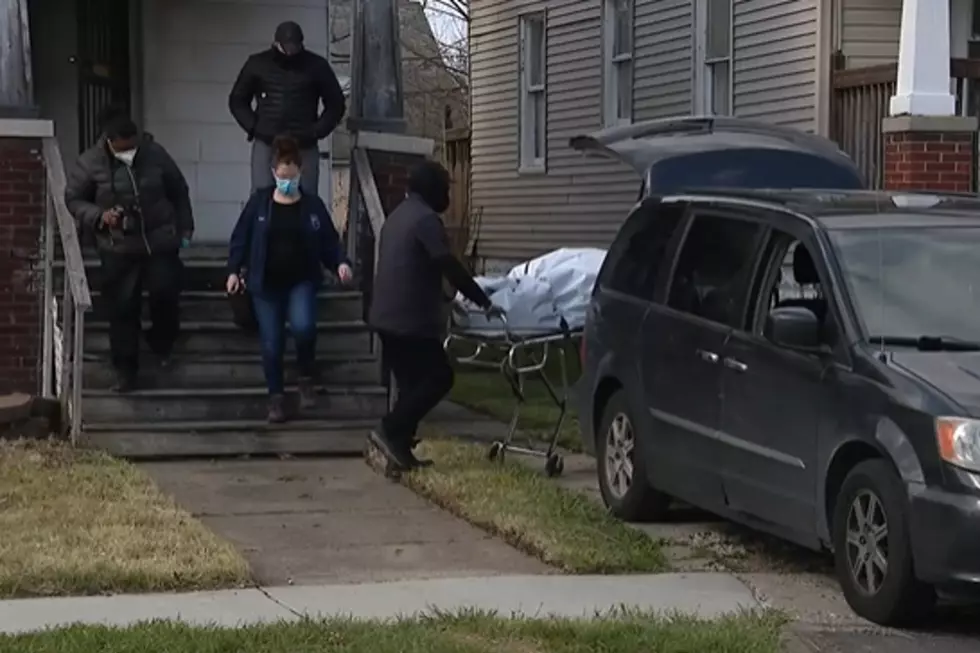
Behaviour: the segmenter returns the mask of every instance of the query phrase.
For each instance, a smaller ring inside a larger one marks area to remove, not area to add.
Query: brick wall
[[[973,132],[893,132],[884,134],[884,188],[890,190],[949,192],[973,192],[976,173],[976,152]]]
[[[416,164],[426,159],[419,155],[378,151],[373,149],[369,154],[369,159],[386,215],[393,211],[404,198],[407,186],[409,170]]]
[[[36,394],[39,389],[43,288],[42,274],[39,266],[42,250],[42,231],[45,213],[45,178],[40,139],[0,137],[0,394],[14,392]]]

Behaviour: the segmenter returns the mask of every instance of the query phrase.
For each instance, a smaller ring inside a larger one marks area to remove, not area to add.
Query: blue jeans
[[[312,282],[303,282],[285,290],[268,290],[252,295],[256,318],[258,322],[263,370],[270,395],[282,394],[284,390],[283,358],[285,346],[285,327],[287,320],[295,342],[300,377],[311,378],[315,376],[316,324],[316,285]]]

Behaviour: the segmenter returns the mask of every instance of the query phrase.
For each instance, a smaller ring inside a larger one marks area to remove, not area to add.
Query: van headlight
[[[936,419],[936,431],[939,450],[942,459],[951,464],[973,472],[980,472],[980,420],[952,417],[941,417]]]

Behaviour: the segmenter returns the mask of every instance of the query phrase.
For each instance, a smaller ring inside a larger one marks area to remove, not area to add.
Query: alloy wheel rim
[[[609,490],[616,499],[623,499],[632,485],[634,469],[633,454],[635,447],[635,435],[630,419],[623,413],[619,413],[613,419],[606,433],[605,462],[605,473]]]
[[[862,490],[853,499],[848,513],[846,527],[846,551],[849,572],[854,583],[861,592],[869,596],[877,594],[887,576],[889,557],[888,536],[889,528],[886,514],[878,496],[870,490]]]

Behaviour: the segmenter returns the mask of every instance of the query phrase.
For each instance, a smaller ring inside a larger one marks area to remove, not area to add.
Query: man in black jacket
[[[305,49],[303,31],[297,23],[288,20],[277,27],[272,48],[250,56],[239,73],[229,96],[229,109],[252,143],[251,178],[252,190],[274,185],[271,167],[271,142],[279,134],[289,134],[298,141],[301,148],[303,176],[300,187],[308,194],[318,194],[319,156],[318,142],[330,135],[344,116],[346,107],[343,91],[333,70],[325,58]],[[324,110],[319,111],[321,100]]]
[[[103,134],[95,145],[81,154],[68,174],[65,196],[66,206],[84,230],[95,235],[102,267],[102,295],[108,309],[111,356],[117,375],[115,390],[122,392],[132,389],[136,381],[141,330],[141,296],[144,289],[148,290],[151,327],[146,336],[151,349],[164,361],[168,359],[179,331],[179,297],[182,266],[178,250],[188,245],[193,234],[194,224],[188,186],[182,172],[166,150],[145,133],[140,134],[133,120],[123,111],[112,108],[101,119]]]
[[[380,336],[385,366],[395,377],[398,392],[395,405],[382,421],[381,430],[371,433],[370,440],[398,467],[408,469],[429,464],[414,457],[412,450],[420,421],[446,396],[453,384],[454,373],[441,342],[446,326],[443,308],[444,297],[442,281],[444,277],[467,298],[491,314],[500,315],[499,311],[451,251],[447,234],[439,215],[449,207],[450,176],[439,163],[425,161],[410,171],[407,197],[388,217],[381,230],[369,323]]]

